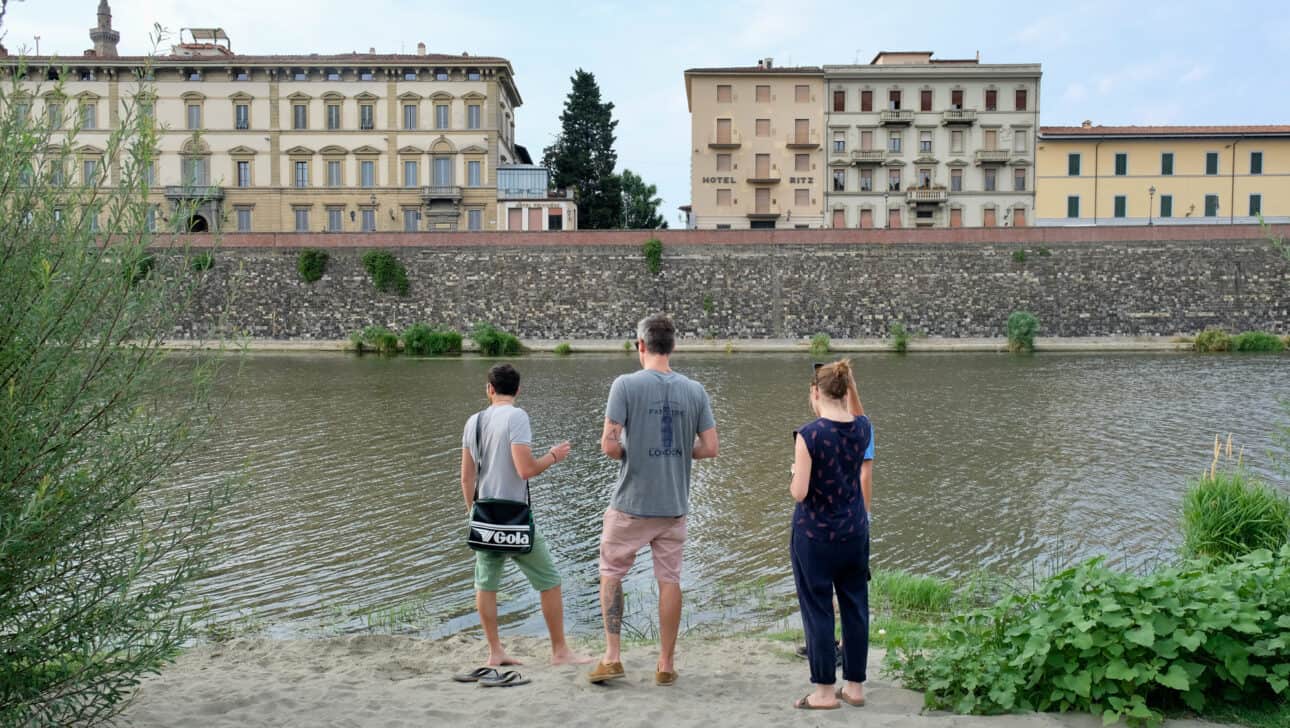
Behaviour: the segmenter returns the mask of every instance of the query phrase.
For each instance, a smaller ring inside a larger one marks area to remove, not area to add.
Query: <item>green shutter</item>
[[[1126,196],[1115,196],[1114,201],[1114,216],[1117,218],[1122,218],[1126,217]]]
[[[1218,195],[1205,195],[1205,217],[1216,217],[1218,210]]]
[[[1160,210],[1159,216],[1162,218],[1167,218],[1172,217],[1172,207],[1173,200],[1171,195],[1161,195]]]
[[[1127,175],[1127,154],[1121,153],[1117,153],[1115,156],[1115,174],[1118,176],[1123,176]]]
[[[1081,157],[1079,153],[1068,154],[1068,176],[1080,176],[1081,171],[1080,166]]]
[[[1079,203],[1080,201],[1078,196],[1068,196],[1067,203],[1067,217],[1073,219],[1079,218]]]
[[[1250,174],[1255,175],[1263,174],[1263,156],[1261,152],[1252,152],[1250,162]]]
[[[1218,154],[1214,152],[1211,152],[1206,154],[1206,175],[1218,175]]]
[[[1174,159],[1174,155],[1171,153],[1163,153],[1161,159],[1161,174],[1165,176],[1173,175]]]
[[[1261,194],[1251,194],[1249,198],[1249,216],[1254,217],[1261,215]]]

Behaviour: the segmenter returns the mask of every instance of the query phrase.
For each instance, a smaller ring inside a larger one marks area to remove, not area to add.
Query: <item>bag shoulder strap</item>
[[[478,501],[479,484],[482,473],[484,455],[482,441],[482,418],[487,409],[481,411],[476,415],[475,434],[475,439],[476,449],[478,457],[476,461],[477,470],[475,487],[472,501]],[[531,507],[531,495],[529,482],[526,478],[525,482],[526,494],[526,501]]]

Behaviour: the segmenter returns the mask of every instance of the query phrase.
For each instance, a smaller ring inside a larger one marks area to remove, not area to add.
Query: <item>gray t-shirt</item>
[[[625,455],[621,463],[615,491],[610,504],[612,508],[638,517],[677,517],[688,513],[692,451],[696,435],[715,427],[710,401],[702,385],[676,372],[664,374],[650,370],[643,370],[619,377],[612,384],[606,410],[606,418],[624,426]]]
[[[478,498],[503,499],[524,502],[527,498],[525,481],[519,475],[515,467],[511,451],[511,444],[531,445],[532,437],[530,419],[524,410],[509,404],[504,404],[491,407],[469,418],[463,432],[462,447],[469,450],[476,463],[483,465],[478,477]],[[475,441],[475,419],[483,414],[480,433],[483,455],[480,447]]]

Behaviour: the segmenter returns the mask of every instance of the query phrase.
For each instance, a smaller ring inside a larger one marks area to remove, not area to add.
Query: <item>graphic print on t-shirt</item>
[[[685,410],[677,407],[677,403],[665,398],[651,403],[648,409],[648,415],[659,417],[659,446],[655,448],[650,448],[648,453],[650,457],[679,457],[683,454],[680,448],[675,446],[674,419],[682,417],[686,414]]]

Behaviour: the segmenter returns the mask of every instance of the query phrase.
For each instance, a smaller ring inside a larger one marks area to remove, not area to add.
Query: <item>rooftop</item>
[[[1290,125],[1210,125],[1112,126],[1092,125],[1087,123],[1080,126],[1044,126],[1040,128],[1040,136],[1046,138],[1096,138],[1101,137],[1140,138],[1163,137],[1167,138],[1190,137],[1202,138],[1211,137],[1274,136],[1290,136]]]

